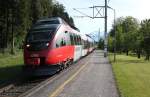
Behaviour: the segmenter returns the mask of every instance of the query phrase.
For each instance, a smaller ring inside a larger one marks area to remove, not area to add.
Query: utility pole
[[[116,13],[115,9],[113,9],[114,13],[114,63],[116,60],[116,20],[115,22],[116,17]]]
[[[104,42],[104,57],[107,57],[107,0],[105,0],[105,26],[104,39],[105,39]]]
[[[79,17],[83,18],[84,17],[88,17],[93,19],[98,18],[104,18],[105,20],[104,19],[105,25],[104,30],[105,28],[104,37],[104,57],[107,57],[108,53],[107,49],[108,45],[107,34],[107,17],[108,19],[107,14],[107,8],[111,8],[107,5],[107,0],[103,1],[105,2],[105,5],[103,6],[93,6],[88,8],[92,8],[93,10],[93,16],[90,16],[74,8],[74,10],[75,10],[84,16],[76,16],[74,17]],[[101,14],[101,11],[105,12]],[[96,10],[96,14],[95,12]],[[101,9],[98,9],[99,8]],[[105,10],[102,10],[103,9]]]
[[[98,43],[100,40],[100,29],[99,27],[98,38]]]
[[[112,8],[108,6],[108,8],[113,10],[114,14],[114,41],[113,39],[114,45],[114,63],[116,60],[116,19],[115,21],[116,17],[116,13],[115,9]]]

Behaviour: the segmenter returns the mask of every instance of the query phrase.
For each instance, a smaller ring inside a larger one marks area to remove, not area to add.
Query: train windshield
[[[26,42],[36,42],[45,41],[49,41],[53,38],[52,37],[56,31],[58,29],[59,25],[54,25],[49,24],[45,25],[41,25],[35,26],[31,29],[27,35],[26,40]]]
[[[43,29],[39,29],[37,30],[33,30],[28,33],[26,40],[27,42],[31,42],[44,41],[49,41],[52,37],[53,34],[55,30],[53,29],[49,30]]]

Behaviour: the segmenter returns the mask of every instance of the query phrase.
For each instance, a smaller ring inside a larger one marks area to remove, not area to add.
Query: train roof
[[[49,18],[39,19],[33,26],[41,25],[50,24],[59,24],[57,25],[61,24],[68,25],[69,27],[68,23],[67,23],[60,17],[53,17]],[[79,33],[80,31],[80,30],[74,26],[72,25],[70,25],[71,28],[78,31]]]
[[[36,25],[50,24],[67,24],[62,18],[58,17],[53,17],[51,18],[47,18],[38,20],[35,24]]]
[[[30,31],[34,31],[43,30],[55,30],[60,26],[57,24],[46,24],[42,25],[37,25],[33,27],[32,28]]]

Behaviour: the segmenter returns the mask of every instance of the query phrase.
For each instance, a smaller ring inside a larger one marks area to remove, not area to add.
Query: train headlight
[[[49,45],[49,43],[46,43],[47,48]]]
[[[30,47],[30,44],[27,44],[26,46],[27,48]]]

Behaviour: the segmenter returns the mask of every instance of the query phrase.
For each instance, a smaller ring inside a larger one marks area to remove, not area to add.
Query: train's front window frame
[[[51,24],[59,24],[61,23],[57,20],[53,20],[45,21],[44,20],[42,21],[43,20],[39,21],[35,24],[38,25]]]
[[[53,30],[34,30],[36,31],[32,30],[34,31],[30,31],[27,36],[26,40],[27,42],[31,42],[44,41],[49,41],[52,37],[53,34],[51,34],[55,31]]]

